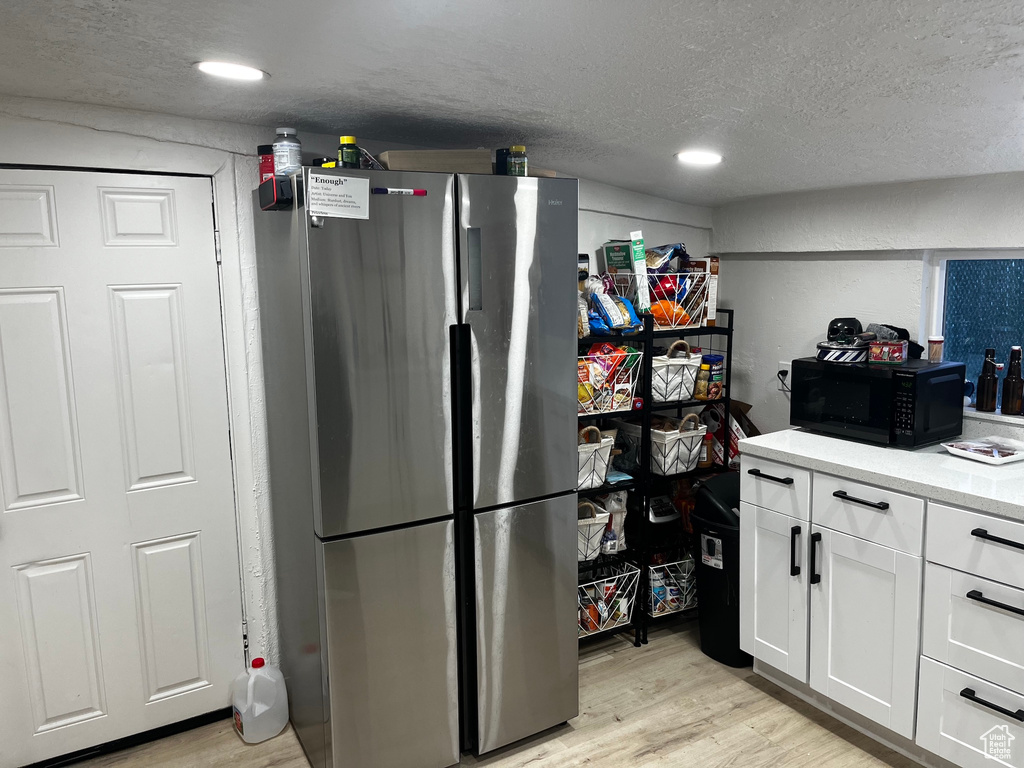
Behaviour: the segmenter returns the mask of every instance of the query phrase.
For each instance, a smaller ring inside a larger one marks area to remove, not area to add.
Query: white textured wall
[[[985,176],[837,189],[761,197],[722,206],[713,211],[713,251],[719,253],[784,253],[801,252],[1016,248],[1024,246],[1024,173],[1010,173]]]
[[[736,309],[737,334],[734,361],[734,395],[755,405],[751,417],[763,432],[788,427],[788,398],[776,390],[778,362],[812,354],[831,317],[856,316],[864,323],[887,322],[907,328],[916,339],[921,333],[924,256],[928,250],[1021,248],[1024,244],[1024,173],[1008,174],[839,189],[754,198],[714,209],[712,252],[722,255],[720,291],[723,305]]]
[[[615,239],[628,239],[631,231],[642,230],[647,246],[684,242],[690,255],[705,256],[709,253],[711,233],[711,209],[679,203],[624,190],[591,181],[581,180],[578,243],[578,252],[590,254],[593,266],[595,254],[605,242]]]
[[[257,180],[256,145],[273,141],[273,128],[192,119],[62,102],[0,96],[0,163],[69,166],[211,175],[214,179],[224,260],[222,288],[223,292],[245,607],[249,620],[251,652],[275,660],[277,643],[272,536],[267,475],[266,438],[257,284],[250,194]],[[711,209],[684,205],[589,182],[581,182],[581,199],[587,210],[580,215],[580,246],[592,251],[608,238],[628,236],[630,229],[643,228],[650,241],[667,242],[683,241],[698,253],[708,252]],[[304,151],[326,155],[336,152],[337,136],[301,134]],[[410,146],[359,139],[371,152]]]
[[[923,267],[920,255],[912,253],[887,254],[809,254],[723,255],[721,263],[720,304],[737,310],[732,382],[733,396],[755,406],[749,416],[763,433],[789,427],[789,396],[776,390],[778,362],[816,354],[816,343],[824,338],[829,321],[836,317],[857,317],[865,326],[872,321],[906,327],[915,337],[920,310]]]

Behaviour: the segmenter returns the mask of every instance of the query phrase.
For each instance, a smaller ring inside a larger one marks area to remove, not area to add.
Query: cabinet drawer
[[[813,519],[816,524],[917,556],[922,554],[924,530],[924,500],[838,477],[816,472],[813,491]]]
[[[998,765],[1024,768],[1024,702],[1024,697],[923,656],[920,670],[917,742],[919,746],[964,768],[988,768]],[[992,706],[1006,710],[1008,714],[997,712]],[[986,703],[969,700],[967,694]]]
[[[926,567],[922,654],[1017,692],[1024,693],[1024,591],[928,562]]]
[[[1024,523],[984,515],[930,502],[928,508],[927,560],[1024,589]]]
[[[789,465],[749,456],[743,456],[741,460],[741,499],[748,503],[802,520],[809,520],[811,479],[811,471]]]

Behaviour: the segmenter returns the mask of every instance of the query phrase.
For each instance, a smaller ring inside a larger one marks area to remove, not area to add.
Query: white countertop
[[[738,443],[741,453],[846,477],[973,510],[1024,520],[1024,462],[995,466],[953,456],[939,445],[912,450],[866,444],[817,434],[801,429],[793,429],[745,439]]]

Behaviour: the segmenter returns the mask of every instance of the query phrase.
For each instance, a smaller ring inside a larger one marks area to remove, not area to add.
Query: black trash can
[[[740,550],[739,514],[740,478],[739,473],[729,472],[711,478],[701,485],[696,494],[695,508],[691,515],[695,536],[695,562],[701,651],[716,661],[732,667],[743,667],[752,665],[752,657],[739,648]]]

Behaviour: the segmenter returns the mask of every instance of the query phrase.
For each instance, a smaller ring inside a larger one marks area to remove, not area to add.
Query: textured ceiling
[[[259,124],[289,124],[321,133],[341,132],[422,146],[471,147],[527,143],[531,163],[677,200],[705,205],[774,192],[1024,170],[1024,4],[1018,0],[800,0],[757,0],[753,2],[578,0],[288,0],[65,0],[58,2],[5,2],[0,27],[0,92]],[[243,85],[211,80],[189,66],[200,58],[246,62],[272,73],[270,81]],[[727,159],[713,169],[685,169],[672,156],[689,146],[718,149]]]

